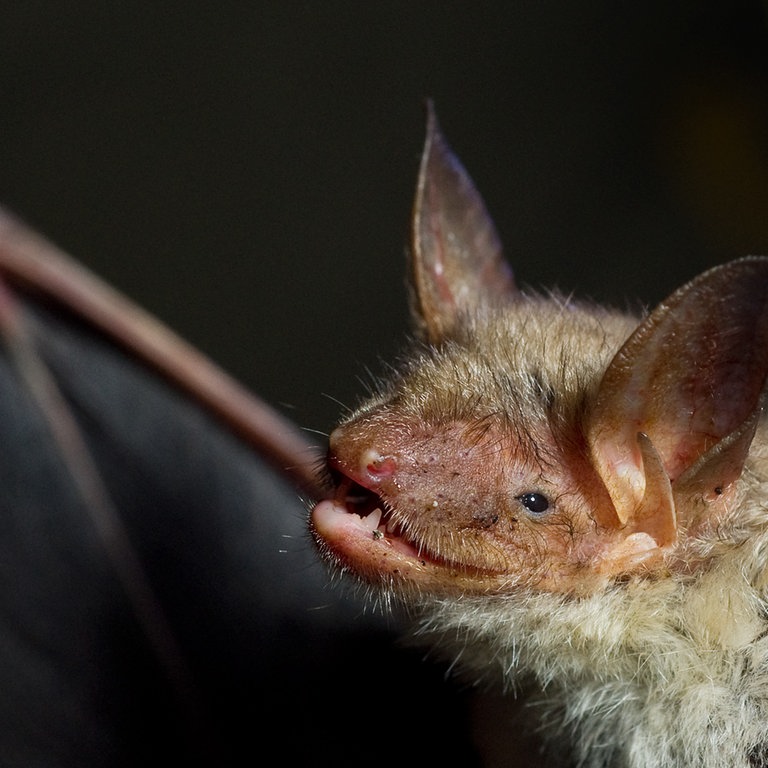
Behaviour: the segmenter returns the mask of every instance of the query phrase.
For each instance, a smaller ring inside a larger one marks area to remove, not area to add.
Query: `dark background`
[[[397,350],[406,327],[403,249],[423,132],[425,96],[434,98],[445,132],[487,199],[521,283],[552,286],[616,304],[656,302],[688,278],[714,263],[768,250],[768,32],[765,6],[744,0],[627,3],[613,0],[501,2],[155,2],[107,3],[84,1],[3,3],[0,31],[0,201],[152,311],[304,427],[327,431],[343,403],[353,404],[367,370]]]
[[[156,314],[304,428],[324,432],[365,387],[359,380],[398,350],[407,328],[403,254],[424,126],[424,98],[433,97],[445,132],[484,194],[521,283],[553,286],[621,306],[654,303],[704,268],[748,254],[768,252],[768,8],[756,1],[454,2],[165,2],[0,2],[0,202]],[[455,736],[429,745],[434,757],[439,745],[462,761],[464,708],[443,693],[442,671],[413,657],[388,655],[392,638],[372,635],[364,621],[350,622],[361,635],[341,642],[347,623],[321,637],[323,611],[308,613],[296,594],[315,609],[326,581],[310,570],[293,572],[295,590],[284,578],[291,564],[315,557],[303,544],[281,563],[268,530],[305,529],[302,506],[250,495],[251,457],[211,459],[221,438],[194,443],[169,415],[153,432],[156,409],[134,392],[134,405],[115,415],[117,444],[147,405],[145,476],[154,477],[153,447],[179,472],[156,471],[166,496],[185,503],[158,514],[158,498],[120,458],[114,461],[137,524],[165,581],[172,618],[207,620],[180,624],[193,639],[192,658],[217,685],[211,695],[235,747],[251,738],[254,721],[276,743],[288,733],[294,750],[303,748],[335,765],[359,763],[353,749],[342,762],[331,747],[350,723],[366,758],[388,761],[399,727]],[[4,590],[4,603],[18,601],[34,626],[46,623],[56,652],[67,625],[92,631],[92,590],[112,609],[111,594],[57,526],[57,504],[9,507],[34,543],[24,549],[4,534],[0,541],[20,562],[22,590]],[[16,674],[0,715],[0,733],[10,719],[50,729],[50,708],[79,716],[88,711],[25,681],[37,671],[5,649],[0,674]],[[123,671],[148,667],[140,656],[133,666],[120,659],[94,676],[125,697],[144,685]],[[226,579],[200,577],[241,565],[241,555],[249,565],[234,611]],[[82,568],[82,591],[45,560],[51,547]],[[21,499],[47,493],[48,474],[27,468],[41,483],[22,484]],[[499,713],[492,707],[474,714],[474,729],[496,730]],[[99,376],[85,377],[87,402],[110,397]],[[215,535],[230,543],[233,515],[247,530],[232,553]],[[165,702],[159,698],[148,716],[157,732],[165,728]],[[210,503],[199,487],[233,496],[237,508]],[[90,663],[94,655],[73,631],[73,658]],[[29,638],[14,614],[0,636]],[[6,397],[5,431],[19,409]],[[45,536],[29,524],[32,509],[45,524]],[[26,457],[0,448],[5,465]],[[252,714],[263,699],[272,719]],[[66,680],[93,691],[61,665]],[[46,602],[62,593],[62,602],[49,611]],[[397,759],[424,761],[419,750]],[[283,612],[298,626],[287,632]],[[253,702],[244,706],[228,686]],[[80,750],[78,731],[66,737]],[[140,704],[154,698],[149,684]]]

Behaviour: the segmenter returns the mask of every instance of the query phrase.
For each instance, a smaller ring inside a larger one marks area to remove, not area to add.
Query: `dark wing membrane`
[[[282,470],[265,444],[252,440],[206,402],[126,345],[123,338],[101,330],[44,280],[24,275],[23,264],[2,268],[4,290],[0,300],[0,762],[4,766],[80,766],[229,765],[278,758],[286,765],[340,766],[391,764],[392,754],[382,746],[403,723],[435,724],[442,735],[429,739],[429,755],[447,762],[459,755],[467,766],[476,765],[465,722],[465,695],[445,684],[442,671],[392,644],[396,621],[381,622],[348,597],[336,599],[306,533],[307,485],[293,472]],[[0,236],[0,262],[19,257],[18,241]],[[422,764],[423,752],[397,759],[400,766]]]

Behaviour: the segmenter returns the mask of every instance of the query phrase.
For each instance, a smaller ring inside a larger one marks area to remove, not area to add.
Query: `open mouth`
[[[372,490],[366,488],[347,476],[340,473],[336,473],[337,487],[333,498],[318,504],[313,512],[313,523],[329,545],[333,545],[336,535],[342,533],[346,539],[352,534],[364,537],[370,542],[376,542],[410,558],[425,559],[420,547],[411,542],[405,537],[403,527],[394,520],[394,511],[389,503]]]
[[[387,531],[389,516],[384,514],[387,508],[382,498],[349,478],[345,478],[338,484],[335,496],[336,502],[345,506],[348,513],[355,514],[361,518],[361,523],[371,531],[378,531],[383,537]]]
[[[335,468],[333,472],[337,485],[333,496],[316,504],[311,513],[311,530],[322,554],[343,570],[350,571],[365,581],[374,584],[422,586],[436,592],[447,590],[473,592],[486,589],[498,580],[499,574],[479,566],[446,558],[432,551],[409,526],[406,518],[388,501]]]

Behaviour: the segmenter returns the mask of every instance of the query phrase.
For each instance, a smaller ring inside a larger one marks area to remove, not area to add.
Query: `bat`
[[[413,637],[456,664],[469,681],[491,681],[507,692],[534,687],[531,701],[551,756],[566,754],[569,764],[592,766],[768,766],[768,436],[762,409],[768,364],[768,258],[746,257],[713,268],[688,282],[644,316],[635,316],[555,292],[541,293],[519,288],[482,198],[444,138],[431,105],[413,209],[409,274],[414,340],[393,372],[379,380],[375,393],[346,415],[330,436],[325,470],[330,488],[311,512],[310,528],[320,553],[334,571],[350,575],[378,604],[403,607],[411,618]],[[504,765],[521,765],[526,755],[508,754]],[[500,733],[516,725],[495,722]]]
[[[322,494],[315,475],[319,449],[302,431],[160,323],[8,212],[0,212],[0,689],[0,763],[5,766],[81,766],[228,765],[275,754],[290,765],[357,766],[363,753],[376,766],[375,728],[350,728],[339,745],[339,727],[352,700],[361,712],[396,708],[405,718],[425,720],[422,706],[449,732],[432,750],[435,759],[478,765],[466,724],[465,695],[407,651],[393,647],[393,624],[363,610],[360,603],[335,599],[306,531],[306,503]],[[373,666],[393,684],[389,692],[372,687],[362,671]],[[412,683],[419,686],[420,699],[406,702],[396,693]],[[422,765],[421,755],[403,756],[401,766]]]

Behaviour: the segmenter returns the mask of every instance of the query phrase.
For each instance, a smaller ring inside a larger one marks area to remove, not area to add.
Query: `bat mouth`
[[[310,529],[322,555],[333,564],[345,571],[349,571],[368,583],[392,587],[422,587],[434,592],[463,590],[470,592],[485,591],[500,575],[470,564],[448,560],[430,551],[407,526],[402,514],[378,494],[343,474],[334,472],[338,480],[334,494],[314,506],[310,518]]]
[[[394,511],[391,505],[381,496],[374,491],[363,486],[351,478],[338,473],[336,491],[333,498],[334,510],[337,514],[341,512],[346,515],[346,522],[358,527],[362,533],[367,534],[372,541],[381,543],[404,555],[416,558],[427,559],[422,547],[408,540],[401,525],[394,520]]]

